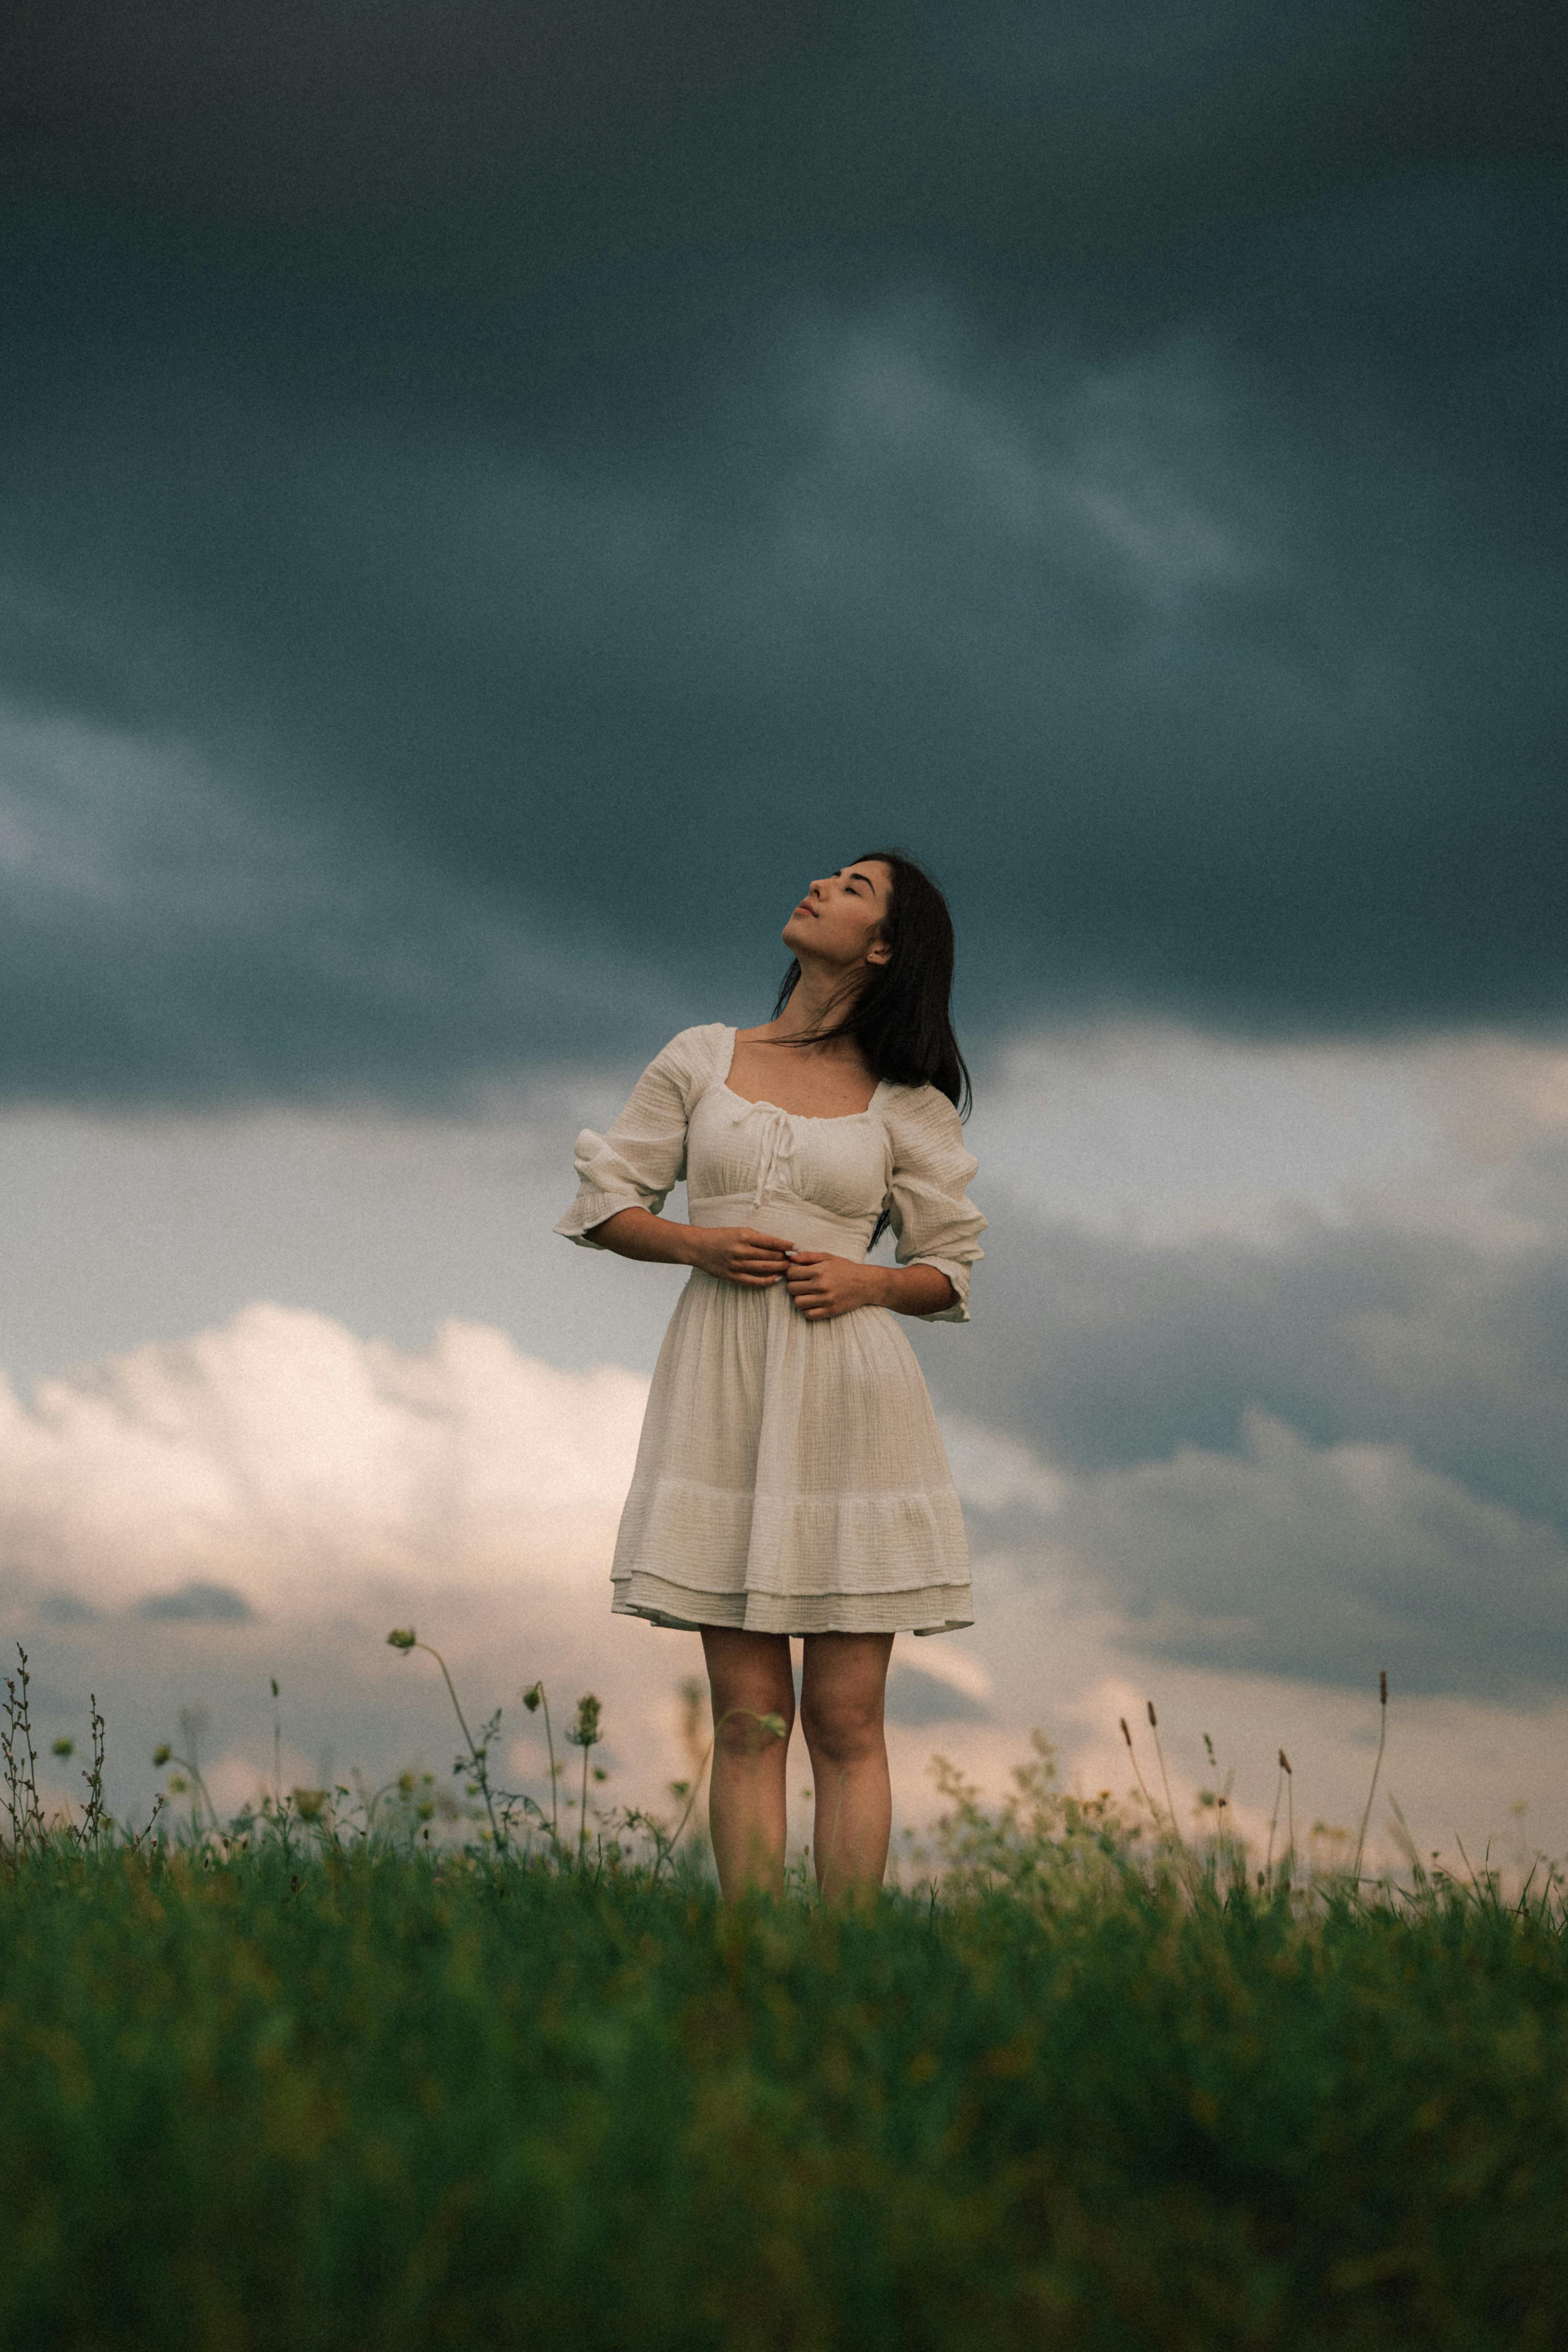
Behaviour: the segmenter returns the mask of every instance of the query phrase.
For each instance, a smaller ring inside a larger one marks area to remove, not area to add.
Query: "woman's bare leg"
[[[855,1889],[880,1887],[885,1871],[890,1833],[890,1784],[883,1727],[884,1692],[893,1635],[889,1634],[826,1633],[805,1636],[800,1716],[812,1764],[815,1792],[814,1858],[818,1886],[828,1900]]]
[[[795,1722],[795,1697],[788,1637],[710,1626],[702,1634],[716,1729],[710,1792],[710,1826],[721,1894],[729,1901],[751,1886],[783,1895],[787,1809],[785,1770],[788,1733]],[[756,1719],[772,1714],[783,1718],[786,1736],[781,1738]]]

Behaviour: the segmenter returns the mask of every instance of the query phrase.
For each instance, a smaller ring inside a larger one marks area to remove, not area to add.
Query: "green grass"
[[[823,1910],[797,1873],[786,1901],[721,1908],[698,1855],[643,1812],[590,1809],[600,1706],[584,1697],[563,1740],[582,1750],[564,1787],[542,1686],[522,1695],[543,1720],[552,1769],[543,1802],[491,1783],[500,1712],[473,1737],[455,1691],[462,1801],[408,1772],[378,1791],[297,1790],[221,1823],[195,1757],[157,1750],[191,1819],[120,1828],[102,1806],[103,1723],[94,1702],[86,1806],[50,1822],[39,1801],[24,1654],[0,1725],[7,1841],[0,1844],[0,2337],[4,2352],[388,2352],[563,2343],[577,2352],[1223,2352],[1230,2347],[1426,2352],[1568,2347],[1568,1922],[1554,1875],[1508,1903],[1497,1877],[1427,1874],[1412,1847],[1404,1887],[1343,1872],[1301,1866],[1283,1755],[1284,1839],[1258,1861],[1227,1833],[1217,1785],[1201,1845],[1177,1836],[1152,1706],[1163,1810],[1141,1772],[1134,1808],[1063,1792],[1044,1740],[995,1809],[941,1761],[931,1882],[849,1911]]]
[[[887,1895],[866,1916],[826,1914],[797,1900],[725,1912],[692,1869],[563,1869],[291,1832],[220,1847],[37,1846],[0,1875],[1,2339],[8,2352],[521,2347],[1005,2352],[1011,2347],[1556,2347],[1568,2341],[1568,1941],[1550,1902],[1509,1908],[1490,1887],[1425,1886],[1413,1903],[1153,1868],[1089,1807],[1042,1841],[1029,1806],[999,1822],[972,1803],[948,1836],[967,1848],[942,1898]]]

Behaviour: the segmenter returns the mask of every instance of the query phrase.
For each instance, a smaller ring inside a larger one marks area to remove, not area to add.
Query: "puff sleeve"
[[[576,1197],[552,1231],[585,1248],[604,1249],[605,1244],[589,1238],[589,1230],[623,1209],[638,1205],[658,1215],[672,1186],[685,1176],[688,1119],[703,1081],[702,1065],[705,1031],[679,1032],[644,1070],[623,1109],[603,1135],[584,1128],[575,1138],[574,1158],[579,1182]]]
[[[967,1150],[958,1112],[944,1096],[930,1086],[900,1092],[888,1127],[893,1153],[888,1202],[899,1265],[919,1263],[935,1265],[948,1276],[957,1296],[954,1306],[915,1319],[967,1322],[970,1267],[984,1255],[978,1242],[988,1223],[968,1198],[965,1188],[978,1169],[978,1161]]]

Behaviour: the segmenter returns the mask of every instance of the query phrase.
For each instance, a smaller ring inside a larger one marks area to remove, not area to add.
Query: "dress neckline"
[[[853,1113],[817,1115],[791,1111],[764,1098],[754,1098],[740,1096],[729,1084],[728,1073],[732,1065],[739,1034],[738,1028],[722,1024],[730,1039],[730,1048],[725,1066],[725,1074],[718,1082],[721,1089],[731,1096],[731,1099],[748,1108],[761,1108],[775,1111],[784,1117],[818,1125],[867,1118],[875,1108],[887,1082],[879,1080],[868,1103],[862,1110]]]

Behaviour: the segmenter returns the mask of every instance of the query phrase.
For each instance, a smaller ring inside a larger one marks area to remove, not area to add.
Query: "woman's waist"
[[[878,1218],[874,1210],[850,1216],[795,1196],[773,1195],[758,1203],[750,1192],[689,1198],[689,1223],[701,1227],[746,1226],[801,1246],[854,1258],[864,1256]]]

